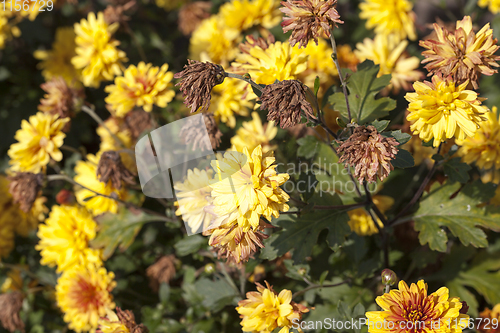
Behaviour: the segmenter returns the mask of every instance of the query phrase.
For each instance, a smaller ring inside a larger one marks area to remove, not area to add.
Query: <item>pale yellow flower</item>
[[[75,181],[96,192],[102,194],[109,196],[115,196],[119,199],[124,199],[126,195],[126,190],[124,186],[119,190],[113,187],[110,180],[105,184],[99,181],[96,176],[97,166],[99,161],[99,157],[88,153],[87,157],[87,161],[78,161],[75,167],[76,174],[74,178]],[[75,193],[77,201],[91,211],[94,216],[96,216],[107,212],[116,213],[118,210],[118,203],[116,200],[97,195],[95,193],[84,188],[79,188]]]
[[[286,203],[289,199],[288,194],[280,188],[289,178],[289,174],[276,172],[275,158],[272,151],[263,154],[260,144],[250,153],[245,146],[241,152],[229,151],[225,153],[223,158],[217,159],[211,163],[215,171],[214,179],[211,183],[214,212],[217,216],[213,223],[214,227],[236,222],[245,232],[251,229],[255,230],[259,227],[261,215],[270,221],[272,217],[278,218],[280,211],[288,211],[289,207]]]
[[[114,275],[112,272],[107,272],[105,268],[90,264],[86,266],[80,266],[64,271],[61,277],[58,279],[56,287],[56,297],[57,303],[64,315],[64,321],[68,323],[68,327],[78,333],[85,332],[89,332],[94,333],[98,327],[98,322],[99,318],[103,317],[111,310],[115,308],[111,293],[115,286]]]
[[[73,85],[77,84],[81,86],[79,82],[81,79],[81,70],[76,70],[71,61],[71,60],[76,54],[75,50],[76,46],[74,29],[71,27],[59,27],[56,31],[55,40],[52,45],[52,50],[38,50],[34,52],[34,57],[42,61],[36,66],[42,70],[42,74],[46,81],[50,81],[52,78],[60,76],[65,80],[68,85]]]
[[[373,61],[376,65],[380,65],[379,76],[391,74],[391,84],[385,89],[392,90],[396,93],[401,89],[408,91],[412,89],[412,84],[417,81],[423,78],[423,73],[418,70],[420,60],[416,57],[409,57],[405,51],[408,44],[408,40],[399,41],[397,37],[393,35],[388,36],[382,35],[376,35],[374,39],[365,38],[363,43],[357,43],[354,53],[361,62],[368,60]]]
[[[413,86],[416,92],[412,93],[407,93],[405,97],[409,103],[407,119],[413,124],[410,127],[414,134],[418,134],[423,141],[428,142],[434,138],[433,146],[437,147],[440,143],[445,141],[454,137],[460,140],[464,140],[468,136],[473,137],[478,129],[480,122],[487,119],[483,116],[490,110],[481,104],[482,99],[479,98],[477,93],[466,89],[469,82],[467,81],[457,87],[451,80],[442,79],[439,75],[434,75],[431,82],[426,81],[422,82],[416,82]]]
[[[292,48],[295,54],[303,54],[307,55],[307,69],[297,77],[306,85],[311,88],[313,88],[316,77],[319,77],[321,85],[326,88],[327,88],[334,84],[338,77],[338,73],[335,65],[333,64],[331,56],[333,51],[329,43],[327,43],[324,39],[320,38],[318,41],[318,45],[311,39],[305,48],[300,49],[297,47]],[[325,91],[321,91],[320,94],[324,92]],[[351,55],[354,57],[351,51]]]
[[[83,19],[79,23],[75,23],[74,27],[76,35],[76,56],[72,58],[71,63],[78,69],[82,69],[82,81],[85,86],[97,88],[101,81],[110,81],[117,75],[121,74],[123,67],[122,63],[128,60],[125,53],[117,48],[120,42],[112,38],[119,26],[118,22],[109,25],[105,22],[103,13],[99,12],[96,17],[95,13],[90,12],[87,20]]]
[[[173,73],[168,71],[168,65],[164,64],[161,68],[157,67],[152,67],[152,64],[148,63],[140,62],[137,67],[135,65],[131,65],[127,68],[122,76],[116,77],[113,85],[109,85],[104,90],[110,94],[105,100],[108,104],[111,110],[119,117],[123,117],[136,106],[141,107],[147,112],[151,112],[154,104],[164,109],[170,101],[174,98],[175,94],[172,83]]]
[[[364,208],[359,208],[348,211],[348,214],[350,219],[348,223],[352,231],[361,236],[367,236],[378,233],[378,229],[373,220]],[[394,203],[394,199],[388,196],[379,195],[375,195],[373,198],[373,202],[379,209],[384,214]],[[383,228],[384,226],[379,218],[375,218],[377,219],[377,223],[380,228]]]
[[[253,151],[258,145],[261,145],[264,153],[275,149],[277,146],[270,143],[273,138],[277,135],[278,129],[274,124],[274,121],[270,121],[263,126],[262,122],[257,112],[252,112],[252,120],[247,122],[243,122],[242,126],[237,130],[236,135],[231,138],[232,150],[242,151],[245,146],[249,151]]]
[[[57,272],[65,271],[79,265],[86,265],[90,262],[101,266],[101,250],[93,249],[89,248],[89,242],[96,237],[97,225],[92,216],[85,208],[74,206],[56,206],[52,207],[50,214],[45,223],[40,225],[37,235],[40,240],[38,244],[35,248],[40,252],[42,258],[40,264],[52,267],[57,266]]]
[[[62,152],[58,149],[63,145],[63,141],[66,135],[61,131],[70,118],[60,119],[58,115],[45,114],[39,111],[36,115],[30,116],[29,121],[23,120],[21,124],[21,129],[17,131],[14,138],[19,142],[11,145],[7,155],[10,157],[11,170],[16,171],[38,173],[45,170],[46,165],[49,163],[50,159],[57,161],[61,161],[62,157]]]
[[[242,38],[238,30],[225,26],[219,16],[213,15],[201,23],[193,33],[190,42],[189,52],[190,54],[190,59],[201,61],[207,61],[221,65],[225,67],[234,59],[238,51],[237,46],[241,39]]]
[[[246,82],[232,79],[226,79],[223,83],[214,87],[212,91],[212,100],[208,112],[213,113],[216,120],[224,123],[233,129],[236,124],[236,120],[235,115],[248,116],[249,112],[248,110],[255,104],[251,102],[251,99],[256,98],[250,87]]]
[[[388,35],[393,34],[397,36],[402,40],[408,38],[414,41],[417,37],[414,24],[416,15],[412,10],[413,6],[412,2],[408,0],[364,0],[359,6],[361,10],[360,19],[367,19],[366,26],[369,29],[375,28],[376,34]]]
[[[253,26],[260,25],[267,29],[270,29],[279,24],[281,20],[281,13],[279,9],[280,4],[280,0],[234,0],[226,3],[220,7],[219,14],[225,26],[242,31],[250,28]]]

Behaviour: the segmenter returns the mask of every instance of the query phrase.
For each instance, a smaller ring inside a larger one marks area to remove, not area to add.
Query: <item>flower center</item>
[[[76,284],[73,290],[72,294],[74,301],[75,306],[82,310],[87,311],[90,309],[94,309],[100,307],[100,302],[99,295],[97,291],[95,286],[80,278]]]
[[[39,143],[40,147],[46,147],[49,142],[48,138],[44,136],[40,138]]]

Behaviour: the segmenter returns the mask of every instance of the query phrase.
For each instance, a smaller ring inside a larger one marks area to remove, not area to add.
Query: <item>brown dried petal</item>
[[[150,286],[154,291],[158,291],[160,283],[164,283],[168,284],[172,278],[174,278],[176,273],[175,262],[176,264],[176,259],[175,255],[171,255],[162,256],[156,263],[152,265],[147,269],[146,273],[150,280]]]
[[[150,331],[143,325],[145,324],[140,324],[138,325],[135,321],[135,317],[132,311],[126,310],[122,310],[121,308],[117,307],[116,309],[116,313],[119,320],[123,325],[127,327],[130,332],[131,333],[147,333]]]
[[[21,209],[25,212],[29,212],[40,191],[43,181],[43,175],[24,172],[19,172],[13,175],[7,177],[10,182],[9,187],[9,192],[12,194],[14,202],[19,203]]]
[[[223,83],[226,74],[222,66],[207,62],[203,63],[198,61],[188,60],[188,65],[185,65],[183,71],[175,74],[174,77],[182,80],[175,85],[179,85],[185,99],[184,103],[191,108],[192,113],[199,110],[206,111],[210,105],[211,97],[211,92],[214,86]]]
[[[260,98],[262,102],[261,106],[261,110],[267,110],[268,114],[267,119],[276,123],[280,123],[281,128],[287,128],[300,123],[301,117],[301,109],[305,112],[308,117],[314,117],[313,110],[306,97],[306,87],[300,82],[296,80],[287,80],[268,85],[264,88]]]
[[[183,34],[187,36],[192,34],[204,19],[210,17],[210,11],[212,6],[212,2],[202,1],[194,1],[196,2],[186,4],[180,9],[179,14],[179,29]]]
[[[138,139],[140,135],[146,131],[150,130],[154,128],[154,123],[150,113],[145,111],[141,109],[135,109],[135,110],[128,112],[124,119],[125,125],[130,132],[134,140],[134,141]]]
[[[20,318],[19,313],[22,307],[23,300],[24,298],[21,292],[16,291],[0,295],[0,321],[3,327],[9,331],[13,332],[17,330],[24,332],[26,327]]]
[[[96,173],[98,180],[106,184],[111,180],[113,187],[117,189],[121,189],[122,185],[122,181],[131,185],[135,183],[134,175],[124,166],[119,153],[115,151],[106,151],[103,152],[99,161]]]
[[[132,0],[122,5],[108,5],[103,13],[106,23],[111,24],[117,22],[122,25],[131,19],[125,12],[129,10],[136,5],[136,1]]]

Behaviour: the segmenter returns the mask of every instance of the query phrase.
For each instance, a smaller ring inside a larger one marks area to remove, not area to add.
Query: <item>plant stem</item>
[[[226,72],[226,77],[233,78],[245,81],[246,82],[253,86],[253,87],[261,92],[263,91],[263,88],[252,80],[241,75]]]
[[[339,76],[340,81],[343,91],[345,98],[347,111],[348,113],[348,118],[350,124],[352,120],[352,119],[350,107],[349,103],[347,90],[346,83],[343,77],[339,62],[338,61],[338,56],[336,43],[333,32],[333,27],[331,27],[330,30],[330,39],[332,47],[333,52],[332,55],[332,59],[337,69]]]
[[[387,220],[383,214],[375,204],[370,208],[372,208],[377,216],[382,222],[385,225],[383,226],[387,226]],[[364,181],[363,186],[364,184],[365,193],[367,197],[369,202],[373,202],[373,198],[372,197],[366,181]]]
[[[350,279],[348,279],[341,282],[334,284],[316,285],[311,285],[308,287],[295,293],[292,295],[292,299],[303,294],[308,291],[312,289],[323,288],[336,287],[347,283],[350,282]]]
[[[385,288],[385,293],[389,293],[390,289],[390,285],[386,285]]]
[[[97,115],[93,109],[85,105],[83,105],[81,109],[86,113],[92,117],[97,123],[108,131],[108,132],[113,138],[122,148],[126,148],[123,142],[113,133],[111,131],[105,124],[103,120]]]

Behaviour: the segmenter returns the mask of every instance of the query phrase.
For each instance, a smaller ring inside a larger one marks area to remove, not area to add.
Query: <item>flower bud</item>
[[[390,286],[394,285],[397,281],[398,280],[397,276],[395,272],[389,269],[384,269],[381,274],[382,282],[385,285],[390,285]]]
[[[210,274],[214,273],[215,269],[215,265],[212,263],[205,265],[204,269],[205,273]]]

